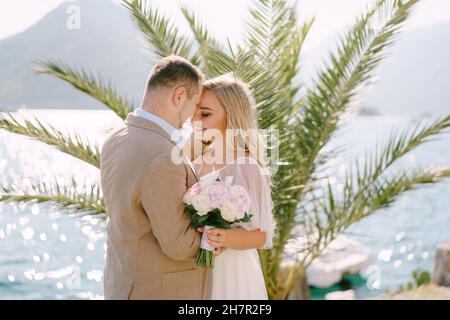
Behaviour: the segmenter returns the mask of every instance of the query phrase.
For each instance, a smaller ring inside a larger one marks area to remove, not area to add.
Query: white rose
[[[196,214],[200,216],[203,216],[207,214],[209,212],[207,211],[198,211]]]
[[[231,202],[228,201],[224,203],[221,208],[221,214],[222,218],[229,222],[233,222],[237,219],[235,217],[237,210],[236,206]]]
[[[183,201],[184,203],[189,205],[191,204],[190,199],[189,191],[188,193],[187,191],[183,197]]]
[[[194,195],[192,199],[192,206],[198,211],[197,214],[200,215],[205,215],[210,209],[210,201],[209,196],[202,194],[197,194],[199,195]]]
[[[245,212],[241,212],[237,211],[235,215],[236,219],[239,220],[243,219],[245,216]]]

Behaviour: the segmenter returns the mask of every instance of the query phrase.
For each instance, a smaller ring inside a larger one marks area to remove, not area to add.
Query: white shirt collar
[[[178,130],[169,123],[158,116],[150,112],[146,111],[141,108],[137,108],[134,113],[134,115],[148,120],[153,122],[160,126],[168,135],[172,137],[174,133]]]
[[[158,116],[150,112],[146,111],[139,107],[134,111],[134,115],[145,119],[153,122],[160,126],[171,138],[176,144],[181,145],[185,143],[190,133],[189,130],[183,129],[178,129],[174,127],[169,123]]]

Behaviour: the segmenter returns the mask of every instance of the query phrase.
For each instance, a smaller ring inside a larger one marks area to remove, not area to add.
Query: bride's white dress
[[[220,300],[268,300],[267,292],[257,249],[245,250],[237,250],[225,248],[220,255],[215,257],[214,268],[208,269],[207,274],[205,293],[205,299]],[[234,176],[233,184],[237,184],[242,186],[248,190],[252,202],[249,214],[253,215],[250,222],[246,223],[239,223],[234,227],[241,227],[248,230],[259,229],[266,232],[266,244],[260,249],[268,249],[272,247],[272,240],[274,232],[274,225],[272,213],[272,203],[269,182],[267,178],[262,172],[260,167],[256,161],[247,157],[241,157],[224,167],[218,170],[205,175],[200,178],[200,180],[221,178],[221,180],[228,176]]]

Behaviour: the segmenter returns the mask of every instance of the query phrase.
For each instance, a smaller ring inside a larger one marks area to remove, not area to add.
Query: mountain
[[[32,108],[98,108],[102,105],[64,82],[46,75],[36,75],[31,72],[34,60],[59,59],[74,67],[80,67],[100,74],[107,79],[122,93],[136,102],[140,100],[147,75],[151,67],[151,58],[149,52],[143,49],[139,31],[135,27],[130,18],[127,10],[109,0],[78,0],[76,3],[65,2],[33,26],[24,32],[0,41],[0,108],[10,107],[15,108],[25,105]],[[445,23],[426,28],[415,29],[402,33],[396,43],[390,50],[390,57],[382,64],[377,83],[367,91],[362,107],[372,110],[371,113],[419,115],[450,114],[450,23]],[[321,62],[338,38],[335,36],[323,42],[321,46],[301,56],[302,67],[301,79],[308,84]],[[81,7],[81,30],[70,30],[66,27],[68,6],[75,4]]]
[[[373,86],[366,90],[362,103],[363,107],[371,109],[383,114],[409,115],[413,116],[430,115],[434,116],[450,114],[450,23],[442,23],[401,33],[392,47],[388,49],[388,56],[382,63]],[[330,37],[318,47],[301,56],[302,66],[302,81],[307,84],[314,78],[318,69],[323,66],[323,61],[328,57],[328,53],[335,45],[337,37]]]
[[[151,66],[150,59],[143,49],[143,45],[138,37],[139,33],[135,28],[126,9],[108,0],[80,0],[75,3],[65,2],[26,31],[0,41],[0,108],[16,108],[23,105],[33,108],[102,108],[101,104],[62,81],[46,75],[36,75],[30,70],[37,66],[31,61],[51,59],[58,59],[73,67],[81,67],[92,72],[101,74],[105,79],[109,79],[119,92],[124,94],[134,101],[139,101],[143,92],[145,81]],[[69,30],[66,25],[69,16],[67,8],[71,5],[76,5],[80,7],[81,26],[80,30]]]
[[[450,24],[446,23],[425,28],[417,29],[400,36],[399,40],[392,49],[392,54],[383,64],[379,77],[379,81],[367,95],[367,101],[369,105],[375,106],[382,112],[388,114],[392,112],[401,114],[418,115],[422,114],[433,115],[450,115]]]

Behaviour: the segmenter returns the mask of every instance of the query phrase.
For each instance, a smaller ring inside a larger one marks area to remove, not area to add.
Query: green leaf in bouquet
[[[210,219],[208,223],[208,225],[215,226],[213,227],[224,229],[230,229],[231,227],[231,223],[227,221],[222,218],[221,213],[219,209],[215,209],[210,212]]]
[[[218,222],[221,218],[221,215],[220,210],[214,209],[216,210],[211,211],[210,214],[210,218],[212,223],[216,223],[217,220]]]
[[[250,215],[247,213],[245,213],[244,218],[241,219],[236,221],[237,222],[250,222],[251,220],[252,215]]]
[[[197,211],[192,205],[188,205],[185,207],[185,211],[186,211],[191,214],[193,215],[197,213]]]
[[[221,214],[220,209],[216,208],[217,209],[212,209],[214,210],[210,211],[211,214],[217,216],[221,217]]]
[[[200,225],[205,225],[207,220],[210,218],[209,214],[207,214],[202,216],[196,215],[199,217],[197,221]]]
[[[214,226],[217,228],[226,229],[230,229],[231,227],[231,223],[225,220],[220,216],[215,222]]]
[[[225,230],[231,229],[231,225],[228,221],[222,220],[224,221],[221,221],[216,224],[216,228],[225,229],[227,229]]]
[[[196,228],[201,226],[198,221],[200,216],[199,216],[195,214],[192,217],[191,224],[192,228]]]
[[[196,213],[192,216],[191,226],[194,228],[200,227],[206,225],[212,225],[211,223],[213,222],[211,218],[211,214],[209,213],[205,215],[201,216]]]

